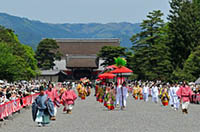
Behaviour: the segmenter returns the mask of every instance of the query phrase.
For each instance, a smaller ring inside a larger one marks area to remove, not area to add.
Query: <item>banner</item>
[[[3,118],[8,116],[15,112],[19,111],[19,110],[25,106],[31,105],[36,97],[40,94],[38,93],[31,95],[21,98],[21,99],[23,103],[23,105],[21,105],[20,100],[20,98],[18,99],[7,102],[1,105],[0,106],[0,119],[4,119]]]

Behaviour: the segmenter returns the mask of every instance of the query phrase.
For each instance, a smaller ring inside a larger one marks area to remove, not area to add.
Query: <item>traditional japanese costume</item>
[[[95,87],[95,97],[98,91],[99,86],[97,84]]]
[[[137,100],[138,99],[139,87],[140,86],[134,86],[133,91],[133,97]]]
[[[162,93],[161,97],[161,101],[163,105],[164,106],[168,106],[169,101],[170,97],[169,96],[166,88],[165,88]]]
[[[96,97],[98,102],[103,103],[104,92],[103,88],[99,87],[98,90]]]
[[[140,86],[138,94],[140,98],[140,100],[143,100],[143,90]]]
[[[79,91],[79,97],[83,100],[85,100],[86,99],[87,91],[83,86]]]
[[[80,89],[83,87],[80,83],[77,85],[77,89],[76,87],[78,94],[78,96],[81,97],[80,93]]]
[[[32,116],[34,121],[40,123],[44,125],[50,123],[50,117],[54,116],[54,105],[50,98],[49,99],[47,95],[39,95],[35,100],[33,104],[32,105]]]
[[[193,93],[190,87],[186,85],[185,86],[181,86],[176,93],[178,97],[179,97],[181,102],[182,102],[182,112],[188,114],[188,109],[191,97]]]
[[[67,113],[71,113],[74,103],[77,98],[76,94],[75,93],[72,89],[67,89],[69,90],[66,90],[62,96],[62,100],[63,100],[64,107],[63,111],[65,111],[66,109]]]
[[[106,102],[107,108],[110,110],[114,110],[115,106],[114,108],[115,97],[111,91],[109,91],[106,95],[104,99]]]

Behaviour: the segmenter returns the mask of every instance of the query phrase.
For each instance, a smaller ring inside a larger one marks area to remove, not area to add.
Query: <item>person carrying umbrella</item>
[[[123,110],[126,106],[126,101],[128,93],[128,90],[126,86],[126,82],[123,82],[121,89],[119,90],[120,104],[121,110]]]

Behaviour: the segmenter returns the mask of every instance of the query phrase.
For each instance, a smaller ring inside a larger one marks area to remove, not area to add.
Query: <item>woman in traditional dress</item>
[[[67,114],[72,114],[72,110],[74,105],[74,103],[77,98],[76,94],[75,93],[73,89],[72,91],[72,87],[70,84],[69,86],[65,92],[63,93],[62,98],[64,107],[63,111],[67,111]]]
[[[98,89],[98,91],[96,97],[98,102],[103,103],[104,90],[103,89],[101,85]]]
[[[169,98],[167,87],[165,86],[162,92],[161,97],[161,101],[163,105],[164,106],[168,106],[169,101],[170,97]]]
[[[60,107],[60,100],[57,89],[58,88],[54,87],[55,86],[51,83],[49,83],[48,88],[46,92],[46,93],[48,96],[48,98],[50,98],[54,104],[54,116],[50,118],[52,119],[50,120],[56,120],[57,108]]]
[[[87,91],[85,87],[81,87],[79,91],[79,97],[83,100],[85,100],[87,95]]]
[[[106,106],[108,109],[109,110],[114,110],[115,106],[114,108],[114,103],[116,99],[114,93],[113,94],[113,89],[109,88],[108,87],[108,91],[106,95],[104,100],[106,101]]]
[[[133,88],[133,96],[135,99],[136,101],[138,99],[139,87],[139,85],[135,84]]]
[[[138,94],[140,98],[140,100],[143,100],[143,89],[141,84],[139,87]]]
[[[83,86],[83,83],[81,82],[79,82],[76,89],[77,89],[78,95],[81,99],[80,90]]]

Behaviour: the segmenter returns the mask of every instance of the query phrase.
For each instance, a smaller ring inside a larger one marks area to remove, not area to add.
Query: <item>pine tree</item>
[[[183,69],[184,64],[190,54],[194,49],[194,48],[198,46],[199,39],[200,33],[200,12],[198,4],[199,0],[189,1],[191,0],[173,0],[169,3],[171,7],[170,14],[168,17],[169,23],[169,34],[168,32],[169,37],[169,41],[168,46],[170,47],[171,53],[172,63],[174,67],[174,69]]]
[[[200,46],[198,46],[195,51],[190,54],[188,58],[185,62],[184,64],[184,68],[182,70],[180,69],[176,72],[175,73],[175,74],[177,78],[177,80],[182,81],[180,80],[194,81],[199,77],[200,73],[200,62],[199,64],[200,60]]]
[[[102,48],[98,54],[98,57],[102,58],[104,61],[105,62],[101,64],[104,66],[107,66],[115,64],[115,62],[114,58],[121,57],[125,57],[126,55],[125,51],[126,49],[126,48],[118,46],[106,46],[102,47]]]
[[[131,38],[131,40],[133,43],[134,56],[132,60],[132,64],[134,72],[137,75],[138,79],[153,80],[157,79],[166,80],[170,78],[170,73],[172,72],[172,68],[170,59],[169,50],[165,43],[167,36],[166,31],[168,27],[167,28],[167,24],[165,27],[164,21],[161,18],[163,15],[159,9],[158,11],[154,11],[149,13],[147,16],[148,19],[143,21],[141,25],[142,31]]]
[[[55,66],[54,61],[57,60],[61,59],[61,53],[58,51],[57,50],[59,47],[56,42],[55,40],[51,39],[45,39],[43,40],[39,43],[39,44],[37,48],[36,54],[36,58],[38,61],[38,67],[44,70],[54,69],[52,68]]]

